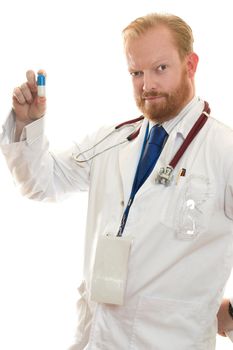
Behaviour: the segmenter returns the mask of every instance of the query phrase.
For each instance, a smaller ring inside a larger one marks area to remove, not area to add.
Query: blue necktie
[[[165,139],[168,135],[163,127],[158,125],[152,127],[150,132],[149,137],[144,147],[144,149],[138,165],[133,185],[130,197],[122,218],[119,230],[117,236],[122,236],[124,229],[128,216],[130,208],[132,204],[137,191],[140,188],[152,171],[161,152],[165,141]]]
[[[145,148],[139,163],[136,176],[135,188],[135,192],[140,188],[147,178],[151,173],[159,157],[163,147],[165,139],[168,134],[167,133],[163,127],[157,124],[152,127],[150,131],[149,137],[145,146]]]

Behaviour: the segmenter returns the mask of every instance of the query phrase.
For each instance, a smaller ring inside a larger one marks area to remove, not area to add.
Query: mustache
[[[150,97],[168,97],[168,94],[167,93],[159,92],[151,91],[149,92],[143,92],[143,94],[141,96],[142,100],[143,99]]]

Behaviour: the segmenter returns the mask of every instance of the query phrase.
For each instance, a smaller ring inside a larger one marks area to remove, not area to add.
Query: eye
[[[135,72],[130,72],[130,75],[133,77],[139,77],[143,75],[143,72],[141,71],[133,71]]]
[[[162,64],[158,66],[157,69],[157,70],[161,72],[166,70],[168,66],[166,64]]]

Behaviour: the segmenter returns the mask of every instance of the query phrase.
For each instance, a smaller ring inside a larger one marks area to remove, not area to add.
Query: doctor
[[[40,200],[55,200],[72,191],[89,190],[89,201],[84,262],[83,281],[79,287],[80,297],[78,304],[79,321],[75,343],[70,350],[109,350],[169,350],[214,350],[217,330],[222,336],[233,329],[233,313],[229,300],[222,300],[224,288],[232,268],[233,244],[233,131],[211,117],[208,104],[196,97],[194,80],[199,57],[193,52],[193,38],[191,28],[179,17],[154,13],[135,20],[123,31],[125,49],[129,72],[132,78],[136,103],[144,117],[117,127],[104,128],[60,154],[49,153],[49,146],[44,134],[45,97],[38,97],[35,75],[33,71],[27,71],[27,81],[14,90],[13,111],[6,121],[1,138],[1,148],[9,167],[19,184],[22,193],[30,198]],[[156,164],[140,165],[147,156],[149,144],[153,144]],[[146,166],[147,174],[139,179],[139,174]],[[160,131],[153,141],[151,135],[155,129]]]

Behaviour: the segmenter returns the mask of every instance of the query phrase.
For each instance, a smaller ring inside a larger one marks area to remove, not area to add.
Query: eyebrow
[[[169,59],[167,58],[162,57],[153,62],[152,63],[150,66],[152,67],[157,66],[164,63],[165,64],[167,63]],[[131,67],[133,66],[128,66],[128,70],[129,72],[134,71],[139,71],[142,69],[136,68]]]
[[[159,65],[159,64],[168,62],[169,59],[167,58],[161,57],[163,58],[160,58],[152,63],[151,66]]]

